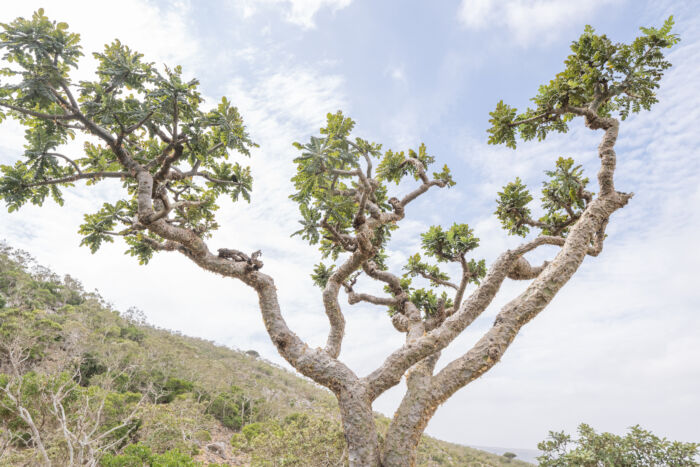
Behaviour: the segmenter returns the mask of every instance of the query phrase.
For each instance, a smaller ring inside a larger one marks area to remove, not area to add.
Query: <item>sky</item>
[[[431,226],[468,222],[482,242],[474,256],[492,262],[500,252],[520,242],[504,233],[493,213],[498,189],[518,176],[536,193],[558,156],[573,157],[593,179],[599,163],[596,150],[601,133],[588,130],[577,120],[568,134],[519,145],[517,150],[487,145],[488,114],[499,100],[521,107],[561,69],[570,44],[588,23],[616,41],[632,41],[640,26],[659,25],[672,13],[682,40],[668,55],[674,65],[662,80],[657,106],[622,123],[618,143],[617,189],[636,192],[630,204],[612,217],[603,254],[588,259],[550,305],[522,330],[499,364],[441,406],[425,431],[441,439],[469,445],[533,448],[552,430],[572,432],[581,421],[619,435],[635,423],[673,440],[700,442],[700,246],[700,131],[700,5],[693,1],[591,0],[586,2],[547,0],[452,0],[443,2],[346,0],[188,0],[50,1],[27,0],[2,4],[0,23],[44,7],[48,16],[80,32],[85,53],[75,78],[89,79],[96,63],[90,54],[116,38],[160,65],[182,65],[185,75],[200,78],[202,92],[211,105],[224,95],[239,108],[254,140],[260,145],[248,160],[255,178],[252,203],[224,203],[217,215],[221,226],[209,243],[211,251],[222,247],[263,252],[264,271],[276,280],[283,312],[291,328],[312,346],[324,344],[328,328],[319,292],[308,279],[319,252],[291,234],[298,229],[299,214],[291,202],[294,149],[291,144],[317,134],[326,114],[341,109],[358,123],[354,134],[400,151],[425,143],[440,165],[448,163],[458,184],[452,189],[433,191],[412,205],[391,242],[389,265],[395,273],[418,248],[421,234]],[[30,252],[45,266],[80,279],[87,290],[96,289],[120,311],[134,306],[144,311],[150,323],[243,350],[254,349],[267,359],[289,369],[267,337],[253,290],[238,282],[208,274],[178,254],[158,254],[148,266],[139,266],[118,241],[92,255],[81,243],[77,230],[83,216],[119,196],[119,185],[104,182],[96,187],[67,190],[65,205],[28,206],[12,214],[0,209],[0,239]],[[342,300],[347,326],[341,359],[360,375],[368,374],[404,341],[380,307],[348,305]],[[440,367],[462,354],[491,326],[497,310],[528,285],[508,281],[490,308],[443,352]],[[0,164],[12,164],[22,155],[23,135],[20,125],[8,120],[0,126]],[[374,409],[391,417],[404,391],[400,384],[375,401]],[[553,257],[554,249],[537,254],[542,258]],[[80,152],[78,143],[67,149]]]

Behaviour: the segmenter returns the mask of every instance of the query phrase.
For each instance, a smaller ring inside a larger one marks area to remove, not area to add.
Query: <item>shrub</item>
[[[165,395],[158,398],[157,403],[171,403],[176,397],[189,392],[192,392],[194,388],[194,383],[191,381],[179,378],[169,377],[163,386],[163,390],[167,393]]]
[[[101,459],[100,464],[103,467],[142,467],[146,466],[151,467],[196,467],[198,464],[188,455],[183,453],[176,449],[168,451],[162,454],[154,454],[149,447],[139,443],[130,445],[125,448],[123,453],[116,455],[108,453]]]
[[[215,396],[211,401],[206,412],[212,415],[225,426],[231,429],[238,431],[245,425],[254,421],[257,414],[257,408],[252,399],[245,394],[238,386],[232,386],[229,390]]]
[[[252,452],[252,465],[267,466],[284,466],[335,465],[342,464],[345,453],[345,440],[343,432],[339,424],[326,419],[322,419],[303,414],[296,413],[289,416],[280,424],[274,422],[267,424],[251,438],[250,445]]]
[[[254,439],[259,435],[265,431],[265,424],[258,422],[243,426],[242,433],[248,442],[250,442]]]
[[[120,329],[120,337],[131,340],[138,343],[141,343],[145,337],[145,332],[137,327],[133,325],[129,325]]]

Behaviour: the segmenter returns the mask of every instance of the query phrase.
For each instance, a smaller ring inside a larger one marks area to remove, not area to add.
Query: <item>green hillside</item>
[[[62,278],[34,263],[30,256],[0,244],[0,465],[101,465],[106,467],[224,465],[280,466],[345,466],[345,445],[335,398],[327,391],[294,374],[260,359],[254,351],[242,352],[147,325],[136,309],[121,313],[111,308],[98,294],[85,292],[78,281],[67,276]],[[469,466],[530,465],[477,450],[424,437],[420,447],[419,464],[426,466]],[[390,420],[378,415],[384,428]]]

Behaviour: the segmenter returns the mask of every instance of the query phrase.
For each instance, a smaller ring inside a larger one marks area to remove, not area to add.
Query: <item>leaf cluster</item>
[[[600,116],[611,116],[616,113],[623,120],[633,113],[648,110],[658,101],[656,91],[664,72],[672,64],[664,57],[664,50],[673,46],[680,40],[677,34],[672,33],[673,17],[669,17],[660,28],[641,28],[641,35],[629,43],[614,43],[605,35],[596,34],[592,27],[586,26],[584,33],[571,46],[572,54],[567,57],[564,70],[556,75],[549,83],[541,86],[536,96],[532,98],[533,106],[520,113],[515,108],[500,101],[490,115],[489,144],[502,144],[515,149],[517,135],[525,141],[534,139],[543,140],[551,132],[568,132],[568,123],[575,115],[573,108],[590,109]]]
[[[526,187],[518,176],[513,183],[511,182],[504,186],[503,190],[498,193],[496,215],[501,222],[502,226],[509,234],[513,235],[526,236],[529,232],[529,227],[525,225],[524,220],[530,217],[531,211],[527,206],[533,198]]]
[[[421,234],[421,245],[426,254],[435,258],[440,262],[457,261],[467,253],[479,246],[479,239],[473,235],[473,230],[466,224],[459,224],[455,223],[447,230],[443,230],[441,226],[431,226],[428,232]]]
[[[530,231],[531,227],[539,228],[543,235],[566,236],[570,228],[579,218],[593,194],[585,190],[590,180],[583,176],[583,171],[581,165],[575,165],[574,159],[560,157],[555,163],[554,170],[544,171],[549,179],[543,183],[541,194],[541,206],[545,213],[537,220],[531,218],[531,210],[528,205],[534,199],[519,177],[504,186],[502,191],[498,192],[496,215],[501,222],[502,226],[509,234],[525,237]]]

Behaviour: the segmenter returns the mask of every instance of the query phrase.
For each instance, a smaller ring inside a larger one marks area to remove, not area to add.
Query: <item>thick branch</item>
[[[492,265],[486,277],[478,288],[464,302],[459,310],[446,319],[441,326],[427,333],[414,342],[406,344],[401,348],[391,354],[380,367],[365,378],[369,385],[372,395],[376,398],[387,389],[398,383],[407,369],[417,362],[431,354],[441,350],[445,347],[483,312],[491,302],[516,260],[526,253],[540,246],[548,243],[549,237],[539,237],[513,250],[509,250],[502,254]]]
[[[440,405],[456,391],[488,370],[499,360],[520,329],[543,309],[569,280],[579,267],[585,257],[590,251],[590,242],[593,237],[608,220],[612,213],[626,204],[628,197],[616,194],[615,195],[596,199],[583,214],[581,219],[572,229],[561,250],[552,262],[547,264],[530,285],[522,294],[505,306],[496,318],[494,325],[474,347],[461,357],[449,364],[435,376],[431,388],[432,400],[430,405]],[[522,262],[516,267],[523,267]]]

